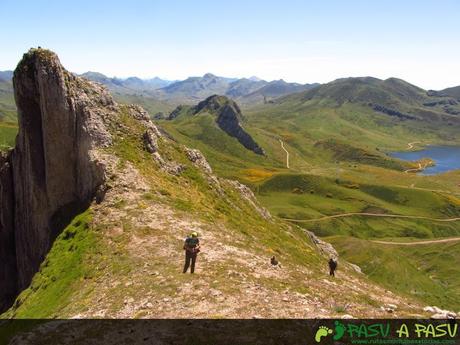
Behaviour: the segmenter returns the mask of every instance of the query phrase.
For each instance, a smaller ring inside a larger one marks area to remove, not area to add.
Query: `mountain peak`
[[[238,106],[234,101],[230,99],[225,96],[219,95],[215,95],[209,96],[209,97],[199,103],[198,104],[194,109],[195,113],[196,113],[200,112],[204,110],[211,111],[211,112],[216,111],[225,106],[229,104],[236,109],[237,109],[237,113],[241,114],[241,112]]]
[[[206,79],[217,78],[217,76],[211,73],[207,73],[203,75],[203,79],[204,78]]]
[[[221,129],[229,135],[236,138],[246,149],[250,150],[259,155],[265,155],[264,151],[242,127],[240,122],[244,119],[238,104],[225,96],[216,95],[212,95],[193,108],[193,112],[195,115],[205,111],[217,115],[216,122]]]

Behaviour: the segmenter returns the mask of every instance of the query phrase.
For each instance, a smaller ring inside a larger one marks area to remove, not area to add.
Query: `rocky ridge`
[[[258,145],[248,132],[245,131],[242,125],[244,118],[242,113],[237,103],[225,96],[212,95],[191,108],[186,106],[180,105],[169,115],[168,120],[173,120],[183,113],[185,113],[190,116],[196,116],[205,113],[212,114],[216,116],[215,122],[219,127],[221,129],[230,136],[236,138],[246,149],[250,150],[259,155],[265,155],[265,151]]]

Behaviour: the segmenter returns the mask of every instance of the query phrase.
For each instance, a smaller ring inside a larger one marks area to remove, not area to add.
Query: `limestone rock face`
[[[13,81],[19,121],[19,131],[14,149],[8,157],[2,157],[0,164],[0,195],[2,206],[0,213],[0,236],[2,240],[0,251],[0,293],[5,294],[4,290],[11,291],[15,288],[19,291],[27,287],[56,237],[75,215],[87,208],[98,190],[105,182],[104,167],[93,155],[94,148],[110,146],[112,140],[108,129],[115,105],[110,95],[100,86],[74,76],[65,70],[54,53],[43,49],[31,49],[22,59],[15,70]],[[9,300],[5,295],[0,295],[0,301]]]

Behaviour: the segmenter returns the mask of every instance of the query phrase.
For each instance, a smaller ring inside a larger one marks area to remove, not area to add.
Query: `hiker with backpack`
[[[192,275],[193,274],[195,269],[195,265],[197,257],[197,255],[200,251],[200,245],[198,236],[197,232],[193,232],[185,239],[184,243],[183,248],[185,251],[185,263],[183,271],[183,273],[186,273],[189,267],[192,269],[190,271]]]
[[[334,276],[335,278],[335,272],[337,268],[337,260],[332,257],[331,257],[328,263],[330,271],[330,276]]]

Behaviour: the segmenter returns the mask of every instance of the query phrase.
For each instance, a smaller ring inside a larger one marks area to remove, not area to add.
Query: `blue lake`
[[[432,175],[446,172],[452,170],[460,169],[460,146],[428,146],[424,149],[419,151],[393,152],[389,153],[390,156],[404,160],[411,161],[416,161],[423,158],[430,158],[435,161],[435,166],[426,168],[421,174],[426,175]]]

